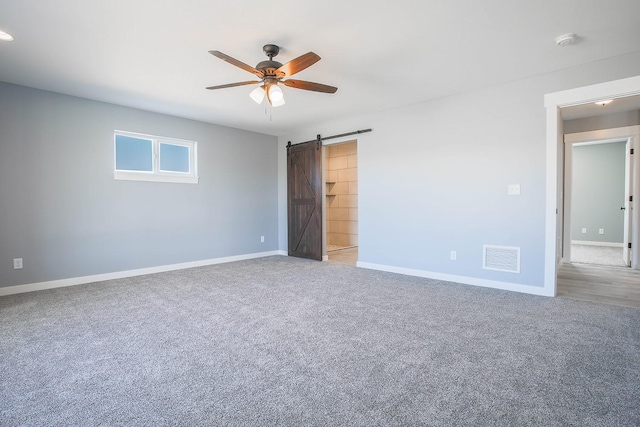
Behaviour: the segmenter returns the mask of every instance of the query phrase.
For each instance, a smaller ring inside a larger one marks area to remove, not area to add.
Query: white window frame
[[[115,180],[124,180],[143,181],[158,182],[181,183],[197,184],[199,180],[197,173],[197,141],[184,140],[126,131],[114,130],[114,160],[113,167]],[[116,170],[116,139],[117,135],[150,140],[152,143],[152,171],[140,171]],[[165,144],[185,147],[189,147],[189,172],[182,172],[162,171],[160,168],[160,144]]]

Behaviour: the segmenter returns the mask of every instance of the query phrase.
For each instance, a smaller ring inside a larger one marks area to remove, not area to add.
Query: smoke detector
[[[576,41],[576,34],[572,33],[568,33],[558,36],[555,40],[556,44],[559,46],[566,46],[572,44]]]

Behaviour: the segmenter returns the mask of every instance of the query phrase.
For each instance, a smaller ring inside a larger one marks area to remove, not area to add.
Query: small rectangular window
[[[152,140],[132,137],[123,135],[116,135],[116,170],[124,171],[153,172],[153,145]]]
[[[114,178],[122,180],[133,180],[188,183],[197,183],[196,142],[120,131],[114,131],[114,138],[115,159],[114,164]]]
[[[164,143],[160,143],[160,147],[159,151],[160,157],[160,171],[166,172],[189,173],[190,165],[190,147],[186,145],[179,145]]]

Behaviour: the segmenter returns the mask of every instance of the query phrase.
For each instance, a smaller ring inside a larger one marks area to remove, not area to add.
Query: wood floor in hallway
[[[626,267],[617,267],[591,264],[565,263],[560,268],[558,273],[557,290],[558,296],[595,302],[640,308],[640,270],[636,270]]]

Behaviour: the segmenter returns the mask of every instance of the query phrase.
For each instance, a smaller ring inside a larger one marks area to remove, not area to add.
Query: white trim
[[[143,172],[136,172],[114,171],[114,179],[119,180],[141,181],[152,182],[184,183],[194,184],[198,184],[199,180],[199,177],[184,176],[164,174],[162,173],[155,174]]]
[[[558,122],[559,108],[574,105],[578,105],[596,101],[603,98],[612,99],[640,94],[640,76],[627,78],[548,94],[544,95],[544,105],[547,111],[546,130],[546,196],[545,229],[545,262],[544,287],[546,294],[555,295],[557,284],[556,240],[558,236],[557,217],[556,209],[562,208],[557,204],[558,188],[558,157],[557,153],[558,145]]]
[[[624,142],[630,138],[639,134],[640,134],[640,125],[633,125],[624,127],[610,128],[599,130],[565,134],[564,139],[565,143],[569,144],[570,142],[574,146],[589,145],[593,144],[594,145],[607,143]]]
[[[611,242],[586,241],[575,240],[571,240],[571,244],[574,245],[595,246],[610,247],[623,248],[623,243]]]
[[[323,261],[327,261],[329,260],[329,256],[327,255],[323,255],[322,260]]]
[[[271,251],[218,258],[175,264],[102,274],[64,279],[51,281],[5,287],[0,287],[0,296],[30,292],[84,284],[138,276],[165,272],[197,267],[219,264],[265,257],[270,256],[279,255],[288,256],[285,251],[276,250]]]
[[[427,271],[378,264],[358,261],[357,267],[388,272],[412,276],[432,279],[453,282],[463,284],[504,290],[543,296],[555,296],[549,293],[547,287],[542,287],[490,280],[476,278],[464,276],[453,275]]]

